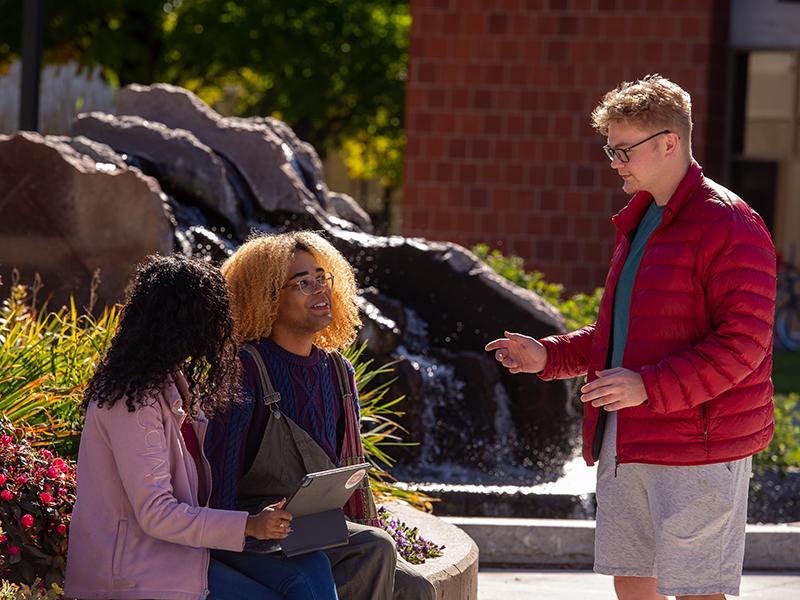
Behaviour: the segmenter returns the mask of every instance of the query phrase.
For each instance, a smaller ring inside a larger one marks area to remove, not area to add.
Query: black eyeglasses
[[[326,272],[314,277],[305,277],[295,282],[290,283],[284,286],[280,289],[285,289],[291,287],[297,287],[301,293],[308,296],[314,294],[318,289],[326,287],[332,288],[334,284],[334,275],[328,272]]]
[[[671,133],[671,130],[664,130],[650,136],[645,139],[626,148],[613,148],[607,144],[602,147],[609,160],[613,161],[615,158],[624,164],[630,161],[628,154],[631,150],[644,143],[654,138],[663,134]]]

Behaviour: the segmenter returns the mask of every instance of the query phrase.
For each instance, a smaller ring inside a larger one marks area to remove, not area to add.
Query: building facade
[[[612,248],[613,228],[609,218],[628,201],[601,148],[606,141],[592,130],[588,117],[604,93],[621,82],[657,72],[677,82],[693,95],[694,155],[710,177],[732,187],[756,207],[773,227],[786,212],[787,166],[760,168],[752,163],[798,159],[798,77],[787,84],[781,106],[790,117],[788,141],[766,158],[750,133],[770,136],[747,102],[760,78],[753,65],[774,69],[776,60],[762,60],[778,51],[785,53],[776,61],[783,73],[797,66],[800,30],[789,26],[777,48],[767,46],[776,36],[774,16],[786,10],[782,23],[791,23],[800,8],[798,2],[703,0],[413,0],[406,116],[407,143],[402,220],[402,234],[455,241],[467,246],[481,242],[525,259],[527,268],[543,271],[548,279],[582,291],[602,285]],[[769,200],[748,197],[746,192],[774,196]],[[763,186],[769,178],[774,183],[772,193]],[[761,90],[762,100],[773,96]]]

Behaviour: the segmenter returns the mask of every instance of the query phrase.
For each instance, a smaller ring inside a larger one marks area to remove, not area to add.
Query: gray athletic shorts
[[[657,578],[657,592],[667,596],[720,594],[739,595],[739,591],[744,553],[748,490],[751,467],[751,457],[732,462],[698,466],[669,466],[621,463],[615,473],[616,414],[609,413],[597,473],[597,511],[594,572],[608,575]]]

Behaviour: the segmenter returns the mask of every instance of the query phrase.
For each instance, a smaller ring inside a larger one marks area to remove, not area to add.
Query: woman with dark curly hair
[[[117,330],[85,393],[86,416],[79,449],[77,495],[70,532],[65,591],[69,597],[131,599],[293,599],[336,600],[330,564],[324,553],[314,553],[290,559],[272,555],[259,555],[264,565],[257,577],[244,575],[210,558],[209,548],[242,552],[246,535],[262,539],[284,539],[290,531],[291,516],[279,502],[250,517],[247,512],[207,508],[211,487],[210,467],[202,451],[208,415],[224,409],[236,394],[239,369],[226,283],[217,269],[210,265],[177,256],[148,258],[137,270]]]

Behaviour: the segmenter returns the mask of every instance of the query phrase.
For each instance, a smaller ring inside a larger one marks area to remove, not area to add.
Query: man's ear
[[[670,156],[677,152],[680,144],[680,137],[677,133],[671,132],[664,136],[665,142],[665,155]]]

